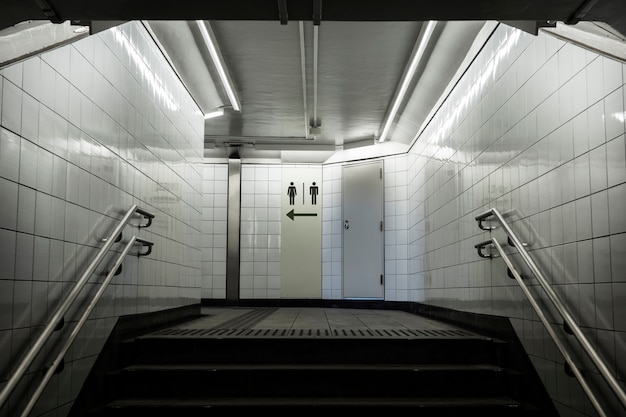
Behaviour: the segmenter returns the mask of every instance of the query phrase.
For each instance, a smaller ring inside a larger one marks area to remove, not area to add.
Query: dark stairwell
[[[290,412],[307,409],[357,411],[372,409],[416,410],[422,416],[558,416],[553,405],[518,341],[498,322],[498,336],[494,337],[492,328],[481,331],[464,323],[455,325],[413,312],[388,309],[390,304],[384,304],[385,309],[349,308],[250,307],[221,307],[202,309],[204,314],[183,322],[154,324],[149,331],[123,329],[115,331],[75,404],[72,416],[189,416],[214,415],[223,412],[264,410],[272,412]],[[450,314],[444,315],[437,311],[437,316],[450,319]]]

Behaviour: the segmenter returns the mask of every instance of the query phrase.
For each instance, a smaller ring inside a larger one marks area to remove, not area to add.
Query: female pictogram
[[[295,203],[295,197],[297,194],[296,187],[295,187],[293,182],[290,182],[290,184],[288,188],[287,194],[289,197],[289,203],[290,205],[294,205]]]

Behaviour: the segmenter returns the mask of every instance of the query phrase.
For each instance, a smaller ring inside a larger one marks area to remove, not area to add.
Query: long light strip
[[[230,102],[234,111],[241,111],[241,106],[224,66],[220,54],[218,53],[216,45],[204,21],[202,20],[197,20],[196,22],[200,30],[202,36],[204,40],[215,65]]]
[[[436,21],[429,21],[415,53],[411,61],[402,83],[386,121],[382,132],[378,140],[380,144],[385,140],[398,111],[399,107],[402,102],[423,55],[427,45],[434,30],[436,25]]]

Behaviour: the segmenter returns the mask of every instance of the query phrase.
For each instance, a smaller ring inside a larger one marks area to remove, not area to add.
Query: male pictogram
[[[316,184],[316,182],[313,182],[311,187],[310,188],[311,201],[313,205],[316,205],[317,201],[317,196],[319,192],[319,188]]]

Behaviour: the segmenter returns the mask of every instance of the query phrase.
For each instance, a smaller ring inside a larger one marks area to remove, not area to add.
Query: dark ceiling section
[[[609,24],[616,30],[623,35],[626,36],[626,0],[601,0],[596,2],[586,2],[584,4],[591,3],[587,6],[591,6],[588,10],[583,6],[580,10],[581,15],[579,20],[590,21],[601,21]]]
[[[622,0],[549,0],[536,1],[520,0],[441,0],[428,2],[411,0],[286,0],[232,0],[217,2],[190,0],[165,1],[161,0],[111,0],[98,2],[79,0],[3,0],[0,21],[0,28],[5,28],[25,20],[78,20],[83,21],[112,20],[274,20],[283,22],[300,20],[309,21],[314,18],[315,5],[321,6],[321,20],[330,21],[414,21],[437,20],[443,21],[458,20],[513,20],[536,21],[554,20],[567,22],[576,18],[583,20],[596,20],[606,22],[622,33],[626,34],[626,2]],[[279,4],[283,5],[281,14],[279,10]]]

